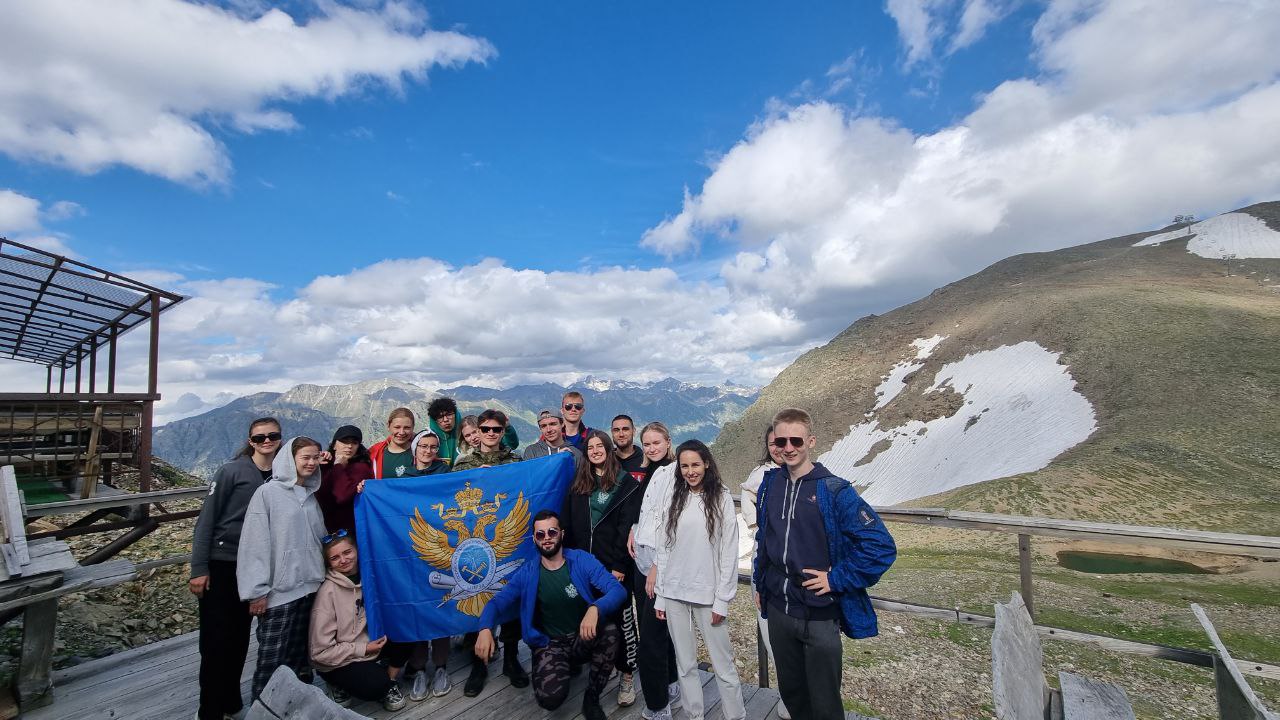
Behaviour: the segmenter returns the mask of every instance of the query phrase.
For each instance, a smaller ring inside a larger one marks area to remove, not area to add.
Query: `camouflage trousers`
[[[550,639],[546,647],[532,649],[532,685],[538,706],[551,711],[562,705],[568,696],[572,677],[571,664],[579,664],[589,661],[590,669],[586,694],[598,698],[611,676],[620,643],[619,629],[615,623],[607,623],[600,626],[594,640],[584,642],[577,634]]]

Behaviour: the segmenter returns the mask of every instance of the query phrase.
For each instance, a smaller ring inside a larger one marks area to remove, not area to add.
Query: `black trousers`
[[[497,639],[505,647],[512,646],[514,652],[514,647],[522,638],[522,630],[519,618],[501,624]],[[469,654],[473,663],[480,663],[479,659],[474,655],[474,646],[478,635],[477,631],[464,634],[463,646]],[[495,657],[499,656],[495,652]]]
[[[768,626],[778,677],[779,692],[786,707],[793,717],[817,720],[838,720],[846,717],[840,695],[842,660],[841,632],[837,620],[804,620],[789,616],[776,606],[768,607]]]
[[[212,560],[209,565],[209,587],[198,602],[200,623],[199,648],[201,659],[199,674],[200,695],[199,716],[202,720],[221,720],[225,714],[235,714],[243,708],[240,683],[249,645],[252,617],[248,612],[249,603],[240,600],[237,587],[235,562]]]
[[[362,700],[377,701],[382,699],[393,684],[388,675],[386,666],[375,660],[352,663],[334,670],[320,671],[320,675],[330,684],[345,691],[351,695]]]
[[[647,578],[638,571],[633,574],[634,580],[634,596],[636,601],[639,624],[639,637],[636,662],[646,706],[649,710],[656,711],[668,705],[668,686],[678,680],[674,650],[668,631],[667,622],[657,618],[654,609],[654,600],[647,596],[644,586]]]

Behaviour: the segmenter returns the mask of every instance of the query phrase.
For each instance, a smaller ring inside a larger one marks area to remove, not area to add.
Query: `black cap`
[[[363,442],[363,435],[361,429],[352,425],[345,425],[337,429],[333,436],[332,442],[348,438],[354,438],[358,444]]]

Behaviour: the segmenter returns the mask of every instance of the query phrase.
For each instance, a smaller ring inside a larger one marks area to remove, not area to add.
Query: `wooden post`
[[[1026,534],[1018,534],[1018,542],[1021,592],[1028,614],[1034,622],[1035,618],[1031,564],[1031,537]]]
[[[100,442],[103,419],[104,406],[99,404],[95,409],[92,421],[91,431],[82,473],[81,499],[88,499],[94,495],[100,474],[101,456]]]
[[[15,693],[23,711],[49,704],[53,701],[52,692],[51,670],[58,605],[57,597],[29,605],[24,609],[22,654],[15,682]]]

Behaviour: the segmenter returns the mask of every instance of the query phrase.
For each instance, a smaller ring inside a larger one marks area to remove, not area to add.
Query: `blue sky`
[[[1213,213],[1276,194],[1280,172],[1256,160],[1277,149],[1273,121],[1280,118],[1280,65],[1270,47],[1280,10],[1242,0],[891,0],[887,2],[619,4],[378,1],[198,4],[184,0],[129,0],[107,7],[27,0],[0,7],[0,72],[16,81],[0,85],[0,233],[150,279],[193,297],[165,319],[162,391],[196,409],[247,391],[392,375],[431,386],[605,377],[765,383],[794,358],[869,312],[882,312],[1013,253],[1067,246],[1160,225],[1177,212]],[[18,368],[0,379],[21,388],[31,375]]]

